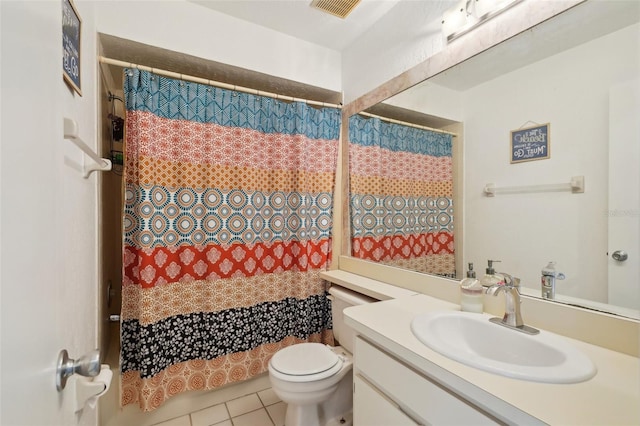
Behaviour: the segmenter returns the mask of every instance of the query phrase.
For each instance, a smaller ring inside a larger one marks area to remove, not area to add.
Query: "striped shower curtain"
[[[349,164],[352,256],[363,259],[421,272],[451,277],[455,277],[452,188],[452,135],[427,130],[383,121],[378,118],[368,118],[355,114],[349,120]]]
[[[265,373],[271,356],[282,347],[305,341],[332,343],[330,302],[326,298],[325,283],[318,276],[330,263],[333,195],[341,111],[329,108],[315,109],[303,103],[292,103],[161,77],[141,70],[125,70],[126,124],[126,145],[122,323],[121,333],[122,405],[137,404],[146,411],[155,409],[170,397],[184,391],[212,389]]]

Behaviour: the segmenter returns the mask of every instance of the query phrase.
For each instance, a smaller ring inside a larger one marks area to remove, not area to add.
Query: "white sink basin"
[[[508,377],[531,381],[550,383],[575,383],[588,380],[596,374],[596,368],[589,358],[560,336],[542,330],[536,335],[530,335],[489,322],[490,315],[455,311],[439,311],[420,315],[414,318],[411,324],[412,333],[424,344],[433,350],[447,357],[476,368]]]

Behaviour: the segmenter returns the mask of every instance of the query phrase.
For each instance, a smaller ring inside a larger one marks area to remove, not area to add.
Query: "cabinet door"
[[[434,425],[494,425],[498,424],[495,420],[468,402],[442,387],[376,347],[357,336],[354,355],[355,363],[354,368],[357,373],[391,399],[403,407],[404,412],[408,412],[421,422]]]
[[[354,388],[353,407],[354,426],[415,426],[419,425],[404,413],[391,401],[359,375],[354,375]]]

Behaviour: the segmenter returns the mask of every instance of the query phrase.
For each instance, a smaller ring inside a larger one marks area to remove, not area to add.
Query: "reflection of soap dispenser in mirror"
[[[495,270],[493,267],[493,262],[501,262],[498,260],[488,260],[488,266],[486,269],[486,275],[484,275],[480,281],[480,283],[483,287],[487,288],[500,283],[504,281],[500,276],[496,275]]]
[[[479,281],[476,279],[476,275],[473,269],[473,263],[469,263],[468,266],[467,277],[461,281],[460,285],[461,293],[461,311],[481,313],[483,312],[483,288]]]

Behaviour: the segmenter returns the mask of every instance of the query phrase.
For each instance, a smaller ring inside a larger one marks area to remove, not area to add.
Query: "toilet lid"
[[[325,345],[318,343],[302,343],[287,347],[276,352],[270,362],[272,367],[277,371],[283,374],[294,376],[304,376],[318,374],[331,369],[337,365],[341,358]]]

